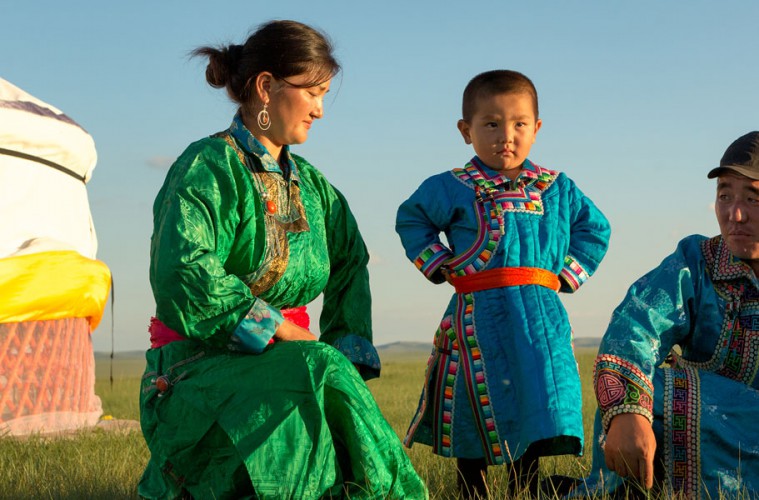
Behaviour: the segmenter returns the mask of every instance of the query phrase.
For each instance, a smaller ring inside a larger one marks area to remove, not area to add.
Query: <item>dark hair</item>
[[[481,97],[488,97],[499,94],[520,93],[527,93],[532,97],[535,117],[537,119],[539,115],[538,106],[538,98],[536,88],[530,79],[521,73],[511,70],[492,70],[477,75],[468,83],[463,93],[462,118],[466,121],[470,121],[476,109],[476,100]]]
[[[203,46],[192,51],[191,56],[206,56],[210,60],[206,69],[206,81],[215,88],[225,87],[231,99],[243,106],[250,105],[251,85],[256,76],[263,71],[269,71],[276,79],[285,79],[296,75],[307,74],[311,75],[311,79],[298,87],[307,88],[324,82],[339,72],[340,66],[333,54],[333,47],[326,34],[300,22],[289,20],[278,20],[263,24],[250,36],[243,45],[231,45],[215,47]]]

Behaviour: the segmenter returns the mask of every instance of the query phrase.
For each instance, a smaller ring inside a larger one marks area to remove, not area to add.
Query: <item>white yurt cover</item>
[[[0,436],[56,432],[82,428],[96,424],[102,414],[101,403],[94,391],[94,357],[90,335],[101,319],[110,287],[110,272],[105,264],[95,259],[97,244],[86,189],[97,159],[93,138],[76,123],[56,108],[38,99],[0,78]]]
[[[86,257],[95,258],[97,242],[92,222],[85,184],[90,178],[97,160],[93,138],[75,122],[58,109],[37,99],[0,77],[0,215],[0,258],[27,251],[27,247],[34,245],[48,249],[74,249]]]

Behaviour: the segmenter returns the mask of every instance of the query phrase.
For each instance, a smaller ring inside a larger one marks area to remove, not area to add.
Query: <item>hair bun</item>
[[[206,71],[206,79],[211,86],[218,88],[226,86],[229,82],[230,78],[234,75],[239,65],[242,56],[243,46],[233,44],[228,46],[219,48],[205,47],[198,49],[193,53],[196,55],[205,55],[210,59]]]
[[[243,50],[243,46],[238,44],[232,44],[227,47],[226,51],[227,60],[227,64],[230,69],[237,67],[242,56]]]

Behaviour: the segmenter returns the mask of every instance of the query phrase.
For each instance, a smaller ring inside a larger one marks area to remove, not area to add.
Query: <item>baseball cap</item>
[[[719,167],[714,168],[708,173],[707,178],[713,178],[717,177],[725,170],[732,170],[749,178],[755,180],[759,180],[759,131],[754,131],[746,134],[737,139],[728,147],[720,161]]]

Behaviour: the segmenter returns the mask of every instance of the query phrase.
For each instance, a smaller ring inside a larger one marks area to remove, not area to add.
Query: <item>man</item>
[[[614,312],[596,358],[594,382],[599,408],[596,422],[593,470],[583,489],[612,491],[629,480],[646,489],[656,486],[692,497],[746,494],[750,497],[759,493],[759,319],[759,135],[756,130],[736,139],[727,149],[718,166],[708,173],[708,178],[718,178],[715,210],[721,235],[711,238],[695,235],[684,238],[673,254],[631,286],[625,298]]]

